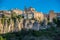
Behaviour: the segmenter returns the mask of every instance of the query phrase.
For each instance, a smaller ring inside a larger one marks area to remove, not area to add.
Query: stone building
[[[50,13],[48,14],[44,14],[44,18],[47,18],[47,22],[48,20],[49,18],[49,22],[53,22],[53,19],[57,17],[57,13],[56,13],[52,10],[48,12]]]
[[[11,11],[5,11],[2,13],[6,16],[4,17],[11,18]]]
[[[33,24],[32,30],[37,30],[37,32],[40,28],[40,23],[39,25],[38,21],[35,21]]]
[[[34,8],[30,7],[31,8],[26,9],[28,8],[25,8],[24,14],[26,14],[27,12],[29,18],[31,18],[31,17],[35,19],[40,22],[41,21],[43,21],[44,17],[43,13],[41,12],[36,12],[36,10]],[[26,18],[27,15],[25,15],[25,17]]]
[[[24,19],[30,19],[34,18],[34,13],[29,9],[25,8],[24,11],[23,15],[24,13]]]
[[[0,11],[0,17],[1,19],[3,15],[3,11]]]
[[[60,20],[60,13],[56,13],[58,19]]]
[[[53,20],[53,18],[57,17],[57,16],[54,12],[52,9],[49,13],[49,19],[51,23]]]

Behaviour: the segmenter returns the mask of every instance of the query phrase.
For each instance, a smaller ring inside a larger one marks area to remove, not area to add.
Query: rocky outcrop
[[[10,23],[8,22],[8,19],[3,19],[2,21],[3,21],[4,23],[1,22],[1,20],[2,18],[0,19],[0,34],[3,34],[3,33],[8,33],[8,32],[17,32],[17,31],[20,31],[23,28],[23,20],[22,21],[20,20],[20,22],[18,21],[17,17],[15,20],[17,21],[14,22],[14,20],[10,19]],[[4,21],[3,20],[4,20]],[[9,24],[8,23],[9,23]]]

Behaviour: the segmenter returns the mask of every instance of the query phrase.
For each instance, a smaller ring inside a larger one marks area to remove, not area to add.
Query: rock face
[[[20,15],[24,12],[18,9],[13,9],[12,12],[14,12],[18,15]]]
[[[44,15],[42,13],[38,12],[34,12],[34,18],[39,21],[39,22],[44,20]]]
[[[2,34],[3,29],[3,25],[1,23],[1,18],[0,21],[0,33]]]
[[[9,27],[8,33],[9,32],[13,32],[14,28],[14,23],[12,19],[10,19],[10,23],[8,27]]]
[[[4,24],[3,28],[4,26],[4,33],[8,32],[8,28],[7,19],[5,19]]]
[[[6,21],[8,21],[8,19],[5,19],[6,20],[4,21],[3,21],[4,19],[2,20],[3,22],[3,23],[1,22],[2,17],[0,20],[0,34],[2,34],[10,32],[15,32],[20,31],[23,27],[23,20],[21,18],[20,22],[21,21],[20,23],[17,18],[15,22],[11,19],[10,18],[10,23]],[[9,24],[9,25],[8,26],[8,24]]]
[[[25,24],[24,28],[26,29],[28,29],[33,28],[31,26],[31,22],[30,24],[29,20],[25,20],[24,26]],[[30,26],[29,27],[29,25],[30,25]]]

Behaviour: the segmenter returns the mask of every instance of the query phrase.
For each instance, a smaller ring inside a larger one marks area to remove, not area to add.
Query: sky
[[[31,7],[35,8],[36,11],[40,12],[47,13],[51,10],[54,10],[54,12],[60,12],[60,0],[0,0],[0,10],[8,10],[12,9],[17,8],[21,10],[24,10],[25,5],[27,8],[31,6]]]

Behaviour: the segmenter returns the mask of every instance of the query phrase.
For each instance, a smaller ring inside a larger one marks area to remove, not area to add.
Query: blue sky
[[[40,12],[47,13],[51,10],[54,10],[56,12],[60,12],[60,0],[0,0],[0,10],[9,10],[13,8],[19,8],[20,10],[24,10],[24,6],[28,7],[27,8],[31,6],[36,9],[36,11]]]

